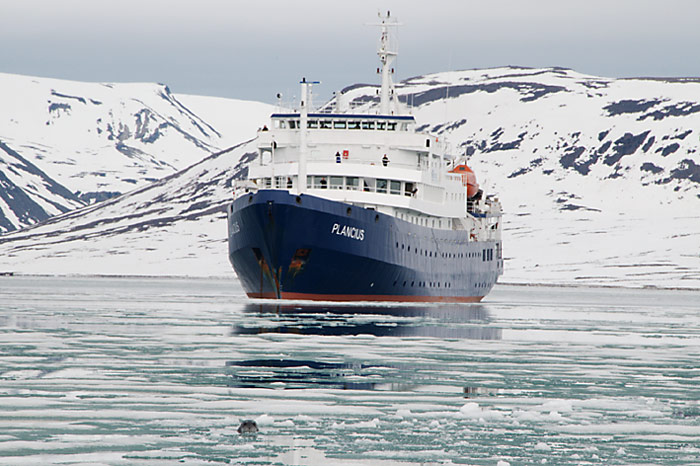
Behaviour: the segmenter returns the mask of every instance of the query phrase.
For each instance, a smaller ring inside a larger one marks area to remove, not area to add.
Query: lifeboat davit
[[[460,164],[453,168],[450,173],[460,174],[462,178],[462,183],[467,189],[467,198],[472,198],[477,194],[479,190],[479,186],[477,182],[476,176],[472,170],[465,164]]]

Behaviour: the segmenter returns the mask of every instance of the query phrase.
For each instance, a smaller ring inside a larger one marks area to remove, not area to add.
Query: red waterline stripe
[[[337,301],[382,301],[405,302],[432,302],[455,303],[471,303],[480,302],[484,296],[419,296],[397,295],[350,295],[328,294],[318,294],[287,292],[281,292],[281,299],[300,300]],[[276,299],[275,292],[267,292],[265,293],[248,293],[248,297],[253,298]]]

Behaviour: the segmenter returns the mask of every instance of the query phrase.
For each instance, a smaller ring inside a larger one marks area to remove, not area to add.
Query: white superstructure
[[[381,64],[382,83],[379,95],[380,114],[310,113],[308,99],[311,82],[301,80],[301,99],[299,111],[272,114],[270,124],[258,132],[258,159],[249,165],[248,182],[237,185],[237,194],[258,189],[280,189],[301,195],[305,193],[381,212],[405,221],[436,229],[466,230],[471,240],[500,240],[500,204],[496,199],[480,194],[468,199],[465,175],[449,172],[459,164],[449,153],[446,141],[435,135],[416,131],[416,123],[413,116],[402,111],[392,83],[390,66],[397,53],[390,40],[389,27],[397,25],[382,16],[382,33],[378,52]]]

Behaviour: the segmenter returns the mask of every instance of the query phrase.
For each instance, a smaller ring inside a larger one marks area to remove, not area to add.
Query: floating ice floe
[[[547,444],[543,442],[539,442],[535,445],[534,449],[540,451],[551,451],[552,447]]]

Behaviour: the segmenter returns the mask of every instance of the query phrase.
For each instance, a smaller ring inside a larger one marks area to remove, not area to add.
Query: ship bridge
[[[411,222],[436,228],[455,229],[454,219],[464,218],[467,213],[467,194],[460,175],[448,173],[453,160],[448,154],[448,145],[438,136],[416,132],[415,118],[411,115],[392,115],[304,113],[277,113],[272,115],[270,127],[261,129],[258,134],[258,160],[250,164],[249,179],[253,180],[257,189],[281,189],[300,194],[307,193],[383,212]]]

